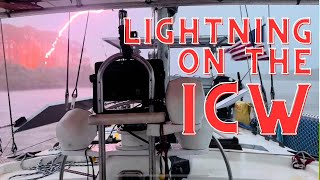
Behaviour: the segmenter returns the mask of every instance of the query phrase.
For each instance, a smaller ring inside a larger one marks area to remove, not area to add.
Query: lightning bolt
[[[87,13],[88,11],[82,11],[78,12],[71,16],[70,18],[59,31],[59,32],[56,38],[55,37],[55,41],[52,44],[52,46],[50,50],[45,54],[45,58],[48,59],[52,53],[53,53],[58,42],[63,33],[70,25],[76,18],[82,15]],[[90,11],[88,12],[93,13],[98,14],[103,12],[105,10],[92,10]],[[47,64],[46,60],[45,63],[46,64]]]

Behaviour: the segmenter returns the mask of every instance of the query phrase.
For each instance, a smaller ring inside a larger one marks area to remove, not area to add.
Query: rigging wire
[[[11,137],[2,151],[0,155],[0,158],[5,152],[5,151],[7,148],[12,139]]]
[[[249,69],[248,70],[245,74],[241,79],[240,81],[244,81],[243,80],[249,73],[250,75],[250,72],[251,68]]]
[[[283,137],[281,133],[281,126],[282,125],[278,124],[276,130],[276,137],[275,135],[276,140],[280,143],[280,147],[283,142]],[[273,74],[270,74],[270,84],[271,82],[270,87],[271,85],[270,90],[270,97],[271,101],[275,99],[275,94],[274,85],[273,78]],[[271,17],[270,6],[269,4],[268,7],[268,17]],[[269,46],[270,50],[272,47],[272,46],[270,43]]]
[[[240,9],[241,21],[242,23],[243,15],[242,10],[242,6],[240,5],[239,4]],[[247,62],[248,69],[250,72],[251,67],[250,69],[249,59],[248,55],[246,60]],[[249,78],[251,84],[252,82],[252,78],[250,73],[249,72]]]
[[[274,82],[273,84],[273,74],[270,74],[271,85],[270,92],[270,98],[271,100],[275,99]],[[268,3],[268,17],[270,18],[271,15],[270,10],[270,6]],[[272,46],[270,43],[269,46],[270,50]]]
[[[267,110],[269,109],[268,106],[268,102],[265,89],[263,83],[260,69],[258,61],[257,60],[257,65],[259,78],[261,86],[262,93],[263,95],[263,99],[265,103],[265,106]],[[254,48],[255,44],[253,40],[252,34],[251,33],[252,31],[250,23],[249,22],[249,27],[250,31],[249,36],[251,42]],[[249,17],[248,12],[247,6],[245,5],[246,16]]]
[[[66,83],[65,98],[65,103],[66,111],[70,110],[69,109],[69,65],[70,59],[69,61],[70,55],[70,28],[71,24],[69,24],[68,29],[68,34],[67,47],[68,45],[67,50],[67,66],[66,79]],[[69,23],[70,21],[70,17],[71,19],[70,14],[71,14],[69,11]]]
[[[11,104],[10,91],[8,78],[7,65],[6,58],[5,47],[4,42],[3,29],[2,19],[0,19],[1,33],[2,46],[4,62],[5,72],[6,83],[7,89],[8,104],[9,108],[10,124],[11,128],[12,144],[11,151],[12,153],[16,153],[18,148],[15,142],[13,126],[12,109]]]
[[[78,89],[77,89],[79,78],[81,67],[83,54],[84,48],[86,37],[87,29],[89,18],[89,10],[87,13],[87,17],[86,22],[84,35],[82,45],[81,53],[80,55],[80,59],[79,63],[78,70],[77,74],[75,87],[72,93],[72,96],[71,109],[74,109],[75,107],[75,102],[78,95]]]

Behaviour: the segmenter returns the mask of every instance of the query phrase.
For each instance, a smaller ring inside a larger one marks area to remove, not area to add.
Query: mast
[[[163,62],[165,74],[165,90],[170,80],[170,63],[169,58],[170,60],[170,55],[169,46],[163,43],[161,43],[157,40],[156,39],[157,49],[157,56],[159,60],[160,58]],[[158,8],[157,13],[157,19],[158,21],[163,18],[165,18],[169,16],[168,12],[168,8],[164,8],[164,7],[162,8]],[[168,29],[169,29],[168,26],[164,26],[161,31],[162,34],[165,34]],[[154,26],[154,32],[155,30],[156,26],[155,28]]]

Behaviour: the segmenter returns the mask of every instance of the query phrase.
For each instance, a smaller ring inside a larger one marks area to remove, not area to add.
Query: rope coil
[[[296,153],[295,156],[292,157],[292,167],[295,169],[306,169],[306,166],[317,159],[313,158],[315,157],[313,157],[308,153],[304,151],[300,151]]]
[[[36,171],[34,172],[22,174],[12,175],[14,176],[9,177],[9,180],[16,178],[27,177],[28,176],[33,176],[38,175],[38,177],[35,177],[27,179],[25,178],[25,180],[37,180],[51,175],[61,170],[62,164],[61,160],[59,163],[59,161],[62,156],[62,155],[60,152],[58,155],[54,157],[54,159],[45,164],[43,162],[44,159],[40,159],[39,163],[36,166],[28,168],[24,167],[24,161],[26,160],[26,156],[23,158],[20,164],[20,166],[22,170],[25,170]],[[84,162],[79,162],[67,161],[66,164],[69,168],[72,167],[78,167],[91,166],[95,165],[95,164]]]

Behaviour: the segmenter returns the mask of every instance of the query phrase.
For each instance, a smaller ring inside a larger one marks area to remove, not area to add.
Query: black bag
[[[234,104],[228,107],[222,108],[217,110],[217,116],[222,120],[226,120],[230,119],[232,115],[231,114],[231,109],[233,108]],[[212,88],[220,83],[227,82],[233,82],[237,81],[232,78],[227,76],[216,76],[213,81],[212,84]],[[230,96],[232,95],[230,94],[224,94],[219,98],[217,102],[219,102],[225,99]],[[239,89],[240,91],[243,87],[241,83],[239,85]]]
[[[169,157],[169,158],[171,162],[171,179],[174,180],[182,180],[183,178],[187,178],[190,172],[190,165],[189,160],[185,159],[175,156],[174,156]]]

